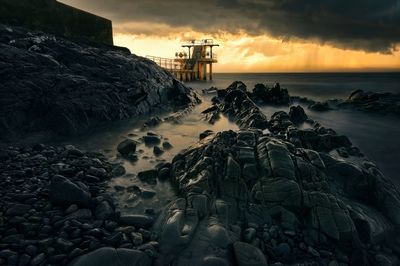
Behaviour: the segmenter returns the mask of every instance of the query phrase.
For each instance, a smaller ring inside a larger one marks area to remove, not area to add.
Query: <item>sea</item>
[[[177,124],[165,123],[150,129],[154,133],[162,136],[163,141],[167,141],[174,145],[172,149],[166,150],[160,157],[154,156],[152,147],[147,147],[143,144],[139,144],[137,148],[139,156],[137,161],[131,161],[120,159],[117,155],[116,147],[122,141],[127,138],[138,140],[149,131],[142,128],[143,123],[150,117],[134,118],[109,124],[101,128],[97,128],[87,134],[71,139],[66,140],[64,144],[73,144],[82,149],[103,152],[111,161],[122,162],[127,172],[125,176],[112,179],[109,192],[114,193],[120,204],[122,213],[133,213],[150,208],[161,210],[165,205],[165,201],[169,201],[176,196],[170,185],[160,182],[155,186],[147,187],[135,177],[139,171],[151,169],[159,163],[171,161],[176,154],[198,142],[200,132],[210,129],[216,132],[227,130],[238,130],[238,126],[225,117],[221,117],[214,125],[210,125],[200,113],[210,106],[212,95],[203,95],[202,90],[209,87],[225,88],[234,81],[239,80],[244,82],[250,91],[258,82],[272,86],[278,81],[283,88],[288,89],[290,95],[305,97],[319,101],[337,98],[347,98],[353,90],[360,89],[367,91],[400,93],[400,73],[256,73],[252,74],[246,73],[214,74],[214,80],[208,81],[187,82],[186,85],[197,91],[202,98],[202,103],[197,106]],[[308,116],[325,127],[334,129],[337,133],[348,136],[354,146],[358,147],[364,155],[377,165],[384,175],[390,178],[400,185],[400,116],[369,113],[360,111],[343,109],[323,112],[315,112],[303,106]],[[139,185],[144,189],[151,189],[156,191],[158,196],[151,199],[137,201],[128,193],[116,192],[112,187],[119,186],[126,186]],[[282,110],[288,112],[289,106],[259,106],[269,118],[274,112]],[[158,114],[161,118],[170,115],[169,113]]]

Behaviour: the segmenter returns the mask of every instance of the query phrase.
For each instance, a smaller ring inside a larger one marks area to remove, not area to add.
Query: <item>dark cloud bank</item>
[[[79,0],[80,4],[107,15],[116,22],[140,21],[166,23],[171,26],[189,26],[198,31],[213,32],[220,30],[225,30],[233,33],[241,30],[254,35],[265,33],[284,39],[299,38],[333,44],[335,47],[363,50],[371,52],[391,53],[395,45],[400,43],[400,0],[270,0],[143,0]]]

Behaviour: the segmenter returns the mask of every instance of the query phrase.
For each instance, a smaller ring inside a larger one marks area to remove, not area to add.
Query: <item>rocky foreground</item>
[[[145,114],[155,111],[169,110],[190,105],[199,101],[195,94],[175,79],[172,75],[158,67],[155,63],[132,54],[125,48],[88,43],[77,43],[70,40],[39,32],[30,32],[23,28],[11,27],[0,24],[0,78],[2,82],[0,86],[0,142],[7,141],[11,142],[20,141],[28,137],[40,136],[44,138],[56,135],[71,135],[81,133],[105,122],[120,120]]]
[[[316,123],[312,128],[303,130],[295,127],[294,122],[307,119],[302,107],[291,107],[289,114],[284,112],[275,113],[270,120],[261,112],[243,89],[237,88],[237,83],[232,85],[213,100],[215,105],[204,111],[207,117],[213,120],[213,114],[220,112],[234,120],[242,129],[238,132],[231,131],[216,133],[204,132],[198,145],[190,148],[175,157],[172,162],[170,178],[181,196],[169,206],[155,228],[159,234],[160,253],[155,265],[353,265],[399,265],[400,239],[396,235],[400,227],[400,190],[351,144],[347,137],[338,135],[331,129],[326,129]]]
[[[102,154],[83,152],[72,146],[58,147],[35,145],[31,147],[19,148],[2,146],[0,154],[0,240],[0,265],[66,265],[73,261],[75,265],[113,265],[114,259],[102,261],[103,264],[89,264],[85,262],[85,258],[80,256],[91,251],[104,252],[109,258],[120,253],[131,262],[139,260],[143,263],[130,265],[150,265],[151,257],[155,256],[158,243],[152,240],[157,238],[148,229],[153,222],[155,217],[148,215],[121,215],[115,211],[114,201],[106,191],[108,182],[111,178],[123,175],[126,171],[120,164],[110,164]]]
[[[277,112],[270,119],[264,115],[238,83],[234,83],[213,100],[214,104],[204,112],[207,119],[213,119],[213,114],[226,115],[238,124],[240,132],[226,131],[215,134],[211,131],[201,132],[199,143],[175,156],[172,162],[159,164],[154,169],[138,173],[137,178],[148,184],[169,181],[176,189],[178,198],[167,205],[161,215],[148,208],[144,213],[122,215],[116,210],[115,201],[106,191],[109,179],[126,174],[122,165],[109,163],[102,154],[83,152],[72,146],[58,147],[39,145],[22,148],[2,146],[0,157],[1,186],[0,211],[0,265],[195,265],[399,265],[400,239],[397,235],[400,227],[400,190],[351,144],[349,139],[315,123],[308,129],[299,129],[295,125],[302,122],[312,123],[300,106],[291,106],[289,113]],[[125,141],[118,146],[118,152],[125,157],[135,153],[134,142]],[[125,189],[137,194],[144,194],[133,187]],[[153,141],[154,135],[147,135],[147,141]]]

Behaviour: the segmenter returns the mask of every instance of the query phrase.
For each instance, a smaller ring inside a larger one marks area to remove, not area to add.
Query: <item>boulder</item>
[[[120,154],[124,156],[126,156],[131,153],[134,153],[136,150],[136,145],[135,141],[128,139],[125,140],[118,144],[117,149]]]
[[[66,205],[70,205],[74,203],[81,204],[88,204],[91,198],[90,192],[82,185],[72,182],[63,176],[59,175],[55,175],[51,180],[50,185],[50,190],[49,192],[50,196],[50,200],[53,204]]]
[[[95,210],[95,217],[100,220],[105,220],[111,217],[114,213],[114,209],[108,201],[105,200],[98,204]]]
[[[157,178],[158,174],[157,170],[153,169],[145,171],[143,171],[138,173],[138,178],[142,181],[147,182],[151,182],[155,180]]]
[[[241,175],[241,169],[240,164],[235,161],[231,156],[229,156],[227,161],[226,178],[229,179],[237,180]]]
[[[125,265],[134,266],[151,266],[152,264],[150,258],[144,252],[136,250],[120,248],[115,249],[110,247],[104,247],[91,252],[87,254],[81,256],[71,263],[70,266],[108,266],[112,265],[119,266],[127,266]]]
[[[160,143],[161,141],[160,137],[156,135],[145,135],[147,136],[143,136],[143,140],[146,145],[156,145]]]
[[[289,116],[291,121],[295,123],[300,123],[305,121],[309,118],[308,117],[305,112],[303,108],[299,105],[297,106],[292,106],[290,107]]]
[[[135,214],[136,215],[132,214],[133,215],[121,215],[120,220],[121,223],[127,225],[134,226],[138,228],[142,228],[146,229],[150,227],[154,222],[154,218],[151,217],[151,216]]]
[[[26,204],[15,204],[8,208],[5,214],[8,216],[22,216],[26,214],[32,207],[30,205]]]
[[[236,259],[236,262],[238,266],[266,266],[268,265],[267,260],[265,256],[261,251],[261,250],[254,246],[246,243],[237,241],[233,245],[234,254]]]
[[[161,119],[157,116],[153,116],[155,117],[152,117],[148,120],[145,122],[143,126],[146,127],[153,127],[157,126],[162,123],[162,119]]]
[[[154,146],[153,149],[153,154],[156,156],[161,156],[164,152],[165,151],[158,146]]]

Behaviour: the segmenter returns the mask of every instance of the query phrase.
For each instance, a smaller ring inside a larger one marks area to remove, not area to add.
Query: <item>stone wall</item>
[[[9,25],[22,26],[30,29],[42,31],[66,37],[80,39],[88,39],[92,41],[113,45],[112,22],[109,20],[58,2],[55,0],[1,0],[0,11],[0,23]]]

